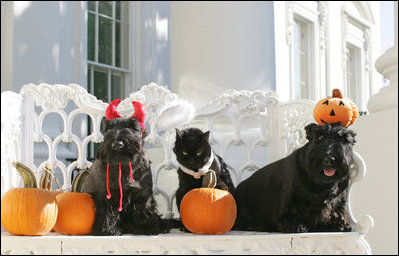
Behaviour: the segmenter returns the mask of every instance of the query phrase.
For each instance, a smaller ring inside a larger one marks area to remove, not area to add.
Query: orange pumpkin
[[[62,193],[56,195],[56,202],[59,208],[57,221],[53,229],[57,232],[68,235],[83,235],[91,233],[92,228],[94,221],[95,213],[95,209],[94,202],[90,194],[86,193],[72,192]]]
[[[76,192],[77,188],[80,186],[84,179],[88,175],[87,171],[82,171],[77,175],[73,181],[72,186],[72,192],[62,193],[56,195],[56,200],[59,210],[56,225],[55,223],[54,229],[56,232],[68,235],[83,235],[91,233],[92,227],[94,222],[96,209],[95,208],[94,202],[90,194],[84,193]]]
[[[314,109],[313,115],[315,120],[318,124],[323,125],[327,123],[333,124],[338,123],[344,127],[352,125],[359,115],[359,111],[357,105],[349,99],[341,97],[343,96],[339,89],[334,89],[332,97],[327,97],[319,101],[316,105]]]
[[[47,234],[52,229],[56,222],[58,211],[58,207],[56,203],[54,194],[44,189],[38,188],[37,187],[36,179],[31,171],[25,166],[20,163],[13,163],[15,167],[24,179],[24,188],[14,188],[7,191],[1,200],[1,223],[7,232],[14,235],[23,235],[38,236]]]
[[[201,234],[222,234],[231,230],[236,220],[237,210],[236,203],[232,195],[228,191],[212,188],[197,188],[186,193],[181,202],[180,209],[180,217],[185,227],[191,232]]]

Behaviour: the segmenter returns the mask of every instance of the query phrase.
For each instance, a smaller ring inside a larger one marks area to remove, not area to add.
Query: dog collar
[[[209,171],[211,170],[209,169],[212,164],[214,160],[214,155],[213,151],[211,151],[211,155],[209,160],[208,161],[203,167],[198,170],[198,172],[195,172],[192,170],[179,163],[179,166],[183,172],[192,176],[196,179],[198,179],[202,176]]]
[[[121,178],[121,164],[119,161],[119,182],[120,198],[118,211],[121,212],[122,210],[122,202],[123,196]],[[106,178],[107,194],[106,198],[109,199],[111,198],[111,195],[109,187],[109,163],[107,163],[107,173]],[[132,170],[131,162],[128,162],[130,170],[130,176],[131,182],[134,182]]]

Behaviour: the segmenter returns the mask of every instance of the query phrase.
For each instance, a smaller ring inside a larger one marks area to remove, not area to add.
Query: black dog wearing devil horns
[[[103,122],[103,130],[104,140],[99,149],[93,165],[89,168],[89,173],[82,186],[82,192],[91,194],[95,204],[96,210],[95,219],[92,230],[92,235],[119,235],[126,234],[153,235],[170,231],[165,221],[161,218],[156,209],[157,205],[153,195],[153,183],[150,162],[144,151],[144,139],[146,135],[144,121],[144,113],[141,103],[133,101],[135,112],[131,118],[122,118],[117,111],[117,107],[121,100],[116,98],[109,105],[106,111],[106,118]]]

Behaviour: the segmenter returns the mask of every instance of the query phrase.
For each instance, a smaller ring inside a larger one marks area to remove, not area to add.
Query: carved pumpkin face
[[[327,123],[333,124],[338,123],[344,127],[352,125],[359,115],[359,111],[356,105],[349,99],[343,99],[341,92],[337,89],[333,89],[333,96],[325,98],[319,101],[316,105],[313,112],[315,120],[318,124],[323,125]]]

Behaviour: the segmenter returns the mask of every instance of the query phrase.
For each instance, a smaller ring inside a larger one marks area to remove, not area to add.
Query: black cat
[[[202,183],[204,177],[203,173],[209,169],[214,171],[217,179],[216,188],[229,191],[231,194],[234,190],[234,187],[227,165],[221,157],[214,153],[209,143],[209,131],[203,132],[197,128],[188,128],[180,131],[176,128],[176,139],[173,151],[179,164],[178,174],[179,182],[179,186],[176,192],[176,200],[177,208],[180,213],[180,204],[182,199],[187,192],[193,189],[202,187]]]

